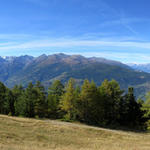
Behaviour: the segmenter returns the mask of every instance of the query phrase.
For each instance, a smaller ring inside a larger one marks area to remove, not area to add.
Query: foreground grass
[[[38,120],[21,118],[11,117],[0,115],[0,150],[150,150],[150,134],[146,133],[138,133],[118,131],[92,127],[87,126],[83,125],[67,123],[56,121],[42,121]]]

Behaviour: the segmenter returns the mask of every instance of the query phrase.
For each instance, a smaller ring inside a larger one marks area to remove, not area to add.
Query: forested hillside
[[[99,86],[95,85],[94,81],[84,80],[84,81],[81,87],[76,84],[74,79],[71,78],[65,86],[58,80],[57,80],[49,87],[48,94],[44,88],[39,81],[35,84],[29,83],[26,89],[20,86],[15,86],[11,89],[6,88],[3,83],[0,83],[0,113],[15,116],[19,116],[35,118],[41,118],[62,119],[68,121],[78,121],[86,123],[92,125],[110,127],[125,127],[137,129],[147,129],[147,125],[146,123],[149,118],[148,110],[143,109],[143,103],[141,100],[137,102],[134,95],[134,89],[130,86],[126,95],[122,89],[121,91],[119,84],[114,80],[110,81],[106,80]]]

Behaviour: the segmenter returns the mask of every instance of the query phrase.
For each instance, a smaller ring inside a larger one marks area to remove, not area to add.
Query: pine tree
[[[130,88],[129,86],[128,93],[126,96],[126,115],[125,120],[126,118],[126,124],[124,124],[132,128],[145,128],[146,126],[145,122],[146,122],[148,118],[144,117],[144,115],[146,112],[140,108],[142,108],[142,106],[139,102],[138,104],[137,102],[134,95],[134,90],[131,86]]]
[[[0,82],[0,112],[1,114],[5,114],[6,111],[4,106],[6,94],[7,89],[6,88],[4,84]]]
[[[76,113],[76,107],[75,109],[76,104],[76,100],[75,85],[75,80],[71,78],[68,82],[66,87],[66,91],[62,97],[60,104],[61,110],[65,111],[66,112],[65,119],[68,120],[74,120],[76,119],[76,115],[75,111]]]
[[[59,116],[59,105],[61,97],[64,92],[64,87],[62,83],[58,80],[57,80],[53,82],[51,86],[50,86],[48,90],[47,103],[47,117],[52,118],[58,118]]]
[[[46,98],[44,86],[41,85],[40,81],[37,81],[37,82],[34,89],[35,93],[34,108],[34,110],[36,117],[41,118],[45,116],[46,101]]]
[[[7,90],[5,100],[5,101],[4,105],[6,114],[13,115],[15,115],[15,105],[14,107],[15,101],[15,97],[13,95],[12,91],[8,89]]]
[[[29,86],[27,87],[24,94],[22,98],[22,102],[26,103],[24,105],[25,108],[24,109],[25,113],[24,111],[26,117],[35,117],[35,101],[37,98],[37,92],[34,87],[34,86],[31,82],[27,85]]]
[[[81,103],[80,108],[80,119],[85,122],[87,123],[94,124],[97,122],[97,119],[95,115],[96,113],[96,105],[94,104],[97,104],[98,96],[98,90],[93,80],[91,83],[87,80],[84,80],[84,82],[81,89],[80,99]]]
[[[64,93],[64,86],[61,82],[60,80],[55,80],[49,88],[48,90],[48,94],[49,94],[52,95],[50,94],[60,96]]]
[[[107,125],[116,124],[118,119],[120,118],[120,116],[118,112],[119,112],[120,107],[120,103],[122,96],[123,92],[120,88],[119,84],[114,80],[113,80],[109,82],[108,80],[104,80],[104,81],[100,87],[100,93],[103,100],[104,110],[104,116],[105,124]]]
[[[145,116],[150,118],[150,92],[147,92],[145,98],[145,102],[141,105],[143,105],[143,110],[147,111],[146,112]]]
[[[15,111],[15,115],[17,116],[21,116],[19,115],[24,116],[25,116],[25,110],[24,112],[25,105],[25,101],[23,97],[24,97],[24,90],[22,86],[20,85],[15,85],[12,90],[11,90],[15,101],[14,103]]]

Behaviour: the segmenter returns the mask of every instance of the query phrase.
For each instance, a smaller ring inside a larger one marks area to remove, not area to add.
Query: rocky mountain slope
[[[145,72],[150,73],[150,63],[144,64],[134,64],[132,63],[127,65],[134,69],[138,71],[142,71]]]
[[[130,86],[134,86],[136,91],[137,95],[142,94],[149,90],[150,80],[150,74],[148,73],[136,71],[132,69],[128,66],[120,62],[109,60],[102,58],[95,58],[97,57],[87,58],[80,55],[67,55],[60,53],[62,54],[47,55],[42,55],[38,57],[27,56],[13,57],[6,57],[4,58],[0,57],[0,81],[4,82],[8,87],[12,87],[16,84],[21,84],[25,86],[30,82],[36,82],[37,80],[41,81],[47,88],[51,82],[57,79],[61,80],[64,83],[70,78],[72,77],[76,79],[77,83],[82,83],[84,79],[94,80],[99,86],[103,80],[106,79],[110,80],[113,79],[117,80],[120,84],[122,89],[126,89]]]

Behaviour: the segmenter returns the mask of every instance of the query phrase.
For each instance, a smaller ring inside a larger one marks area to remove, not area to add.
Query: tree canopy
[[[77,85],[75,80],[71,78],[66,84],[65,86],[58,80],[54,81],[49,87],[48,91],[46,91],[43,85],[38,81],[34,84],[30,82],[26,88],[24,88],[20,85],[15,86],[11,89],[7,88],[4,84],[0,82],[0,113],[3,114],[36,118],[42,118],[63,119],[69,121],[80,121],[85,123],[94,125],[99,126],[120,126],[139,129],[146,129],[146,123],[149,118],[149,113],[148,109],[145,109],[145,106],[150,106],[150,96],[149,92],[146,97],[146,102],[141,101],[137,101],[134,95],[134,91],[133,87],[129,87],[128,92],[124,92],[120,87],[117,81],[113,80],[109,81],[105,79],[102,84],[98,87],[93,81],[85,80],[81,86]]]

